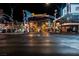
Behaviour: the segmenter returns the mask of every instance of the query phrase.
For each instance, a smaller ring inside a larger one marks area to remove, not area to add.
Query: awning
[[[48,15],[34,15],[36,16],[32,16],[28,18],[28,21],[38,21],[41,20],[39,21],[43,20],[47,20],[45,19],[50,20],[54,20],[54,16]]]
[[[63,23],[62,26],[71,25],[79,25],[79,23]]]

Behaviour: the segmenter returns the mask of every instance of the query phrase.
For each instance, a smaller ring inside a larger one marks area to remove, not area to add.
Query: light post
[[[50,3],[46,3],[47,7]]]
[[[12,24],[12,28],[11,33],[14,28],[14,24],[13,20],[14,22],[13,17],[13,8],[11,8],[11,12]]]
[[[51,21],[52,20],[48,19],[48,27],[51,28]],[[47,12],[50,4],[51,3],[46,3],[46,6]]]
[[[57,9],[54,10],[55,14],[54,12],[55,19],[53,20],[56,20],[57,10]],[[54,21],[54,33],[55,31],[56,25],[56,21]]]
[[[23,12],[23,22],[25,26],[26,20],[26,14],[24,9]]]
[[[57,9],[54,10],[55,13],[54,14],[56,20],[57,10]]]

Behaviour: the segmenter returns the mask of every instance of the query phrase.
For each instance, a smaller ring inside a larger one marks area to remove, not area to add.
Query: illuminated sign
[[[43,16],[46,15],[44,16],[48,15],[46,13],[42,14],[38,14],[32,13],[32,16]]]
[[[63,15],[66,15],[67,13],[67,8],[66,6],[63,10]]]
[[[24,10],[23,11],[23,19],[24,21],[28,20],[29,17],[32,16],[32,13],[28,12],[30,11]]]
[[[71,4],[71,13],[79,13],[79,4]]]
[[[66,5],[66,6],[63,10],[63,15],[66,15],[68,13],[68,9],[70,13],[79,13],[79,4],[76,4],[72,3],[68,5]]]
[[[79,11],[79,7],[76,7],[76,11]]]
[[[32,13],[32,16],[40,17],[38,16],[43,17],[48,17],[50,16],[46,14],[48,13],[40,14],[38,14]]]

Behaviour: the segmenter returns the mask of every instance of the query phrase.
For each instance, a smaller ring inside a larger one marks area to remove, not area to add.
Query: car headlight
[[[29,34],[30,37],[33,37],[33,34]]]

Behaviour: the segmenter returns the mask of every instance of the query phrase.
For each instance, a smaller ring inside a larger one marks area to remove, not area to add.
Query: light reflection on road
[[[33,33],[29,33],[30,37],[29,40],[29,44],[27,45],[34,46],[50,46],[51,44],[51,40],[48,38],[49,34],[50,33],[44,32],[46,33],[39,34],[39,33],[34,35]]]
[[[79,43],[78,45],[79,41],[78,38],[79,40],[79,35],[61,35],[57,34],[59,35],[55,34],[57,35],[53,34],[51,35],[48,33],[40,33],[42,34],[38,33],[28,33],[30,34],[26,34],[22,35],[24,34],[18,35],[19,34],[11,35],[13,34],[9,35],[10,34],[6,35],[8,34],[2,35],[0,37],[1,37],[0,40],[0,55],[7,55],[5,54],[10,55],[17,55],[15,54],[20,55],[30,55],[28,54],[33,55],[52,55],[57,54],[55,55],[59,54],[63,54],[62,55],[66,54],[66,55],[70,54],[70,55],[74,54],[78,54],[79,56],[79,48],[78,50],[79,46]]]
[[[36,34],[34,35],[33,33],[29,33],[33,35],[32,37],[29,37],[28,42],[30,43],[26,44],[30,47],[28,50],[30,53],[34,53],[41,54],[39,53],[43,54],[48,55],[46,54],[51,54],[56,52],[56,49],[52,47],[55,45],[53,45],[54,43],[53,44],[54,41],[50,39],[50,37],[49,33],[45,33],[39,34],[38,32],[36,36]]]

